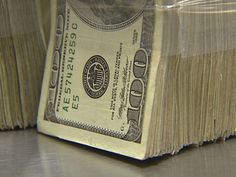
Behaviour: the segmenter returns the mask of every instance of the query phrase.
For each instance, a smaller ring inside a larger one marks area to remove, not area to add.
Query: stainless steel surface
[[[168,156],[166,157],[149,160],[145,162],[141,162],[127,158],[122,157],[76,144],[65,142],[60,140],[37,134],[35,130],[26,130],[28,131],[5,132],[0,132],[0,177],[191,177],[195,176],[202,177],[236,177],[236,139],[231,139],[224,143],[209,144],[199,148],[190,148],[173,157]]]

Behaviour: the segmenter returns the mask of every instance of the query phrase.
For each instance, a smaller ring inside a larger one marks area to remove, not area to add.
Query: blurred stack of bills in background
[[[50,6],[46,5],[46,0],[0,0],[0,23],[1,21],[0,30],[0,130],[4,130],[18,128],[24,128],[36,125],[36,115],[38,108],[44,64],[46,53],[48,33],[46,21],[48,23],[46,15],[49,15],[47,10]]]

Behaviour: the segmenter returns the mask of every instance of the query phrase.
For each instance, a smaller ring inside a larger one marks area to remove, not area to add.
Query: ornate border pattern
[[[154,0],[148,0],[145,8],[143,11],[143,16],[142,42],[140,46],[140,50],[136,54],[140,52],[145,54],[147,63],[146,69],[143,75],[136,75],[136,83],[140,83],[144,85],[143,86],[144,92],[142,96],[142,100],[138,108],[129,108],[129,112],[127,116],[128,121],[130,126],[128,133],[126,134],[118,132],[104,128],[73,121],[63,118],[57,117],[55,113],[55,109],[57,94],[59,79],[59,74],[61,63],[61,58],[63,42],[63,38],[65,23],[66,0],[58,0],[57,23],[56,37],[55,41],[54,52],[54,57],[51,72],[51,79],[49,84],[49,88],[47,106],[44,119],[47,121],[50,121],[56,123],[97,133],[121,139],[138,143],[141,143],[142,132],[143,118],[145,103],[146,96],[145,92],[147,89],[149,70],[148,66],[150,65],[152,50],[154,29],[155,19]],[[137,115],[138,110],[138,116],[134,117],[132,115]]]

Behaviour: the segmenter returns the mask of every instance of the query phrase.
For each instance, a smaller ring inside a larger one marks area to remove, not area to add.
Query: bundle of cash
[[[37,112],[41,86],[46,50],[45,43],[43,39],[38,20],[36,0],[0,0],[0,23],[1,21],[0,30],[0,130],[13,129],[17,127],[20,128],[25,128],[29,126],[33,126],[36,124]]]
[[[60,138],[138,159],[144,159],[165,154],[174,154],[187,145],[200,145],[204,142],[225,138],[235,134],[236,120],[236,3],[228,0],[186,0],[182,1],[126,0],[51,0],[51,32],[38,118],[38,130],[43,133]]]

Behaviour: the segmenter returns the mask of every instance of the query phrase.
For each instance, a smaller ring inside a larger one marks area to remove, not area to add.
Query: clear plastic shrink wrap
[[[51,34],[38,119],[39,131],[53,136],[136,158],[143,159],[168,153],[175,153],[185,146],[228,137],[235,134],[236,120],[236,2],[232,0],[190,0],[176,1],[132,0],[51,0]]]

